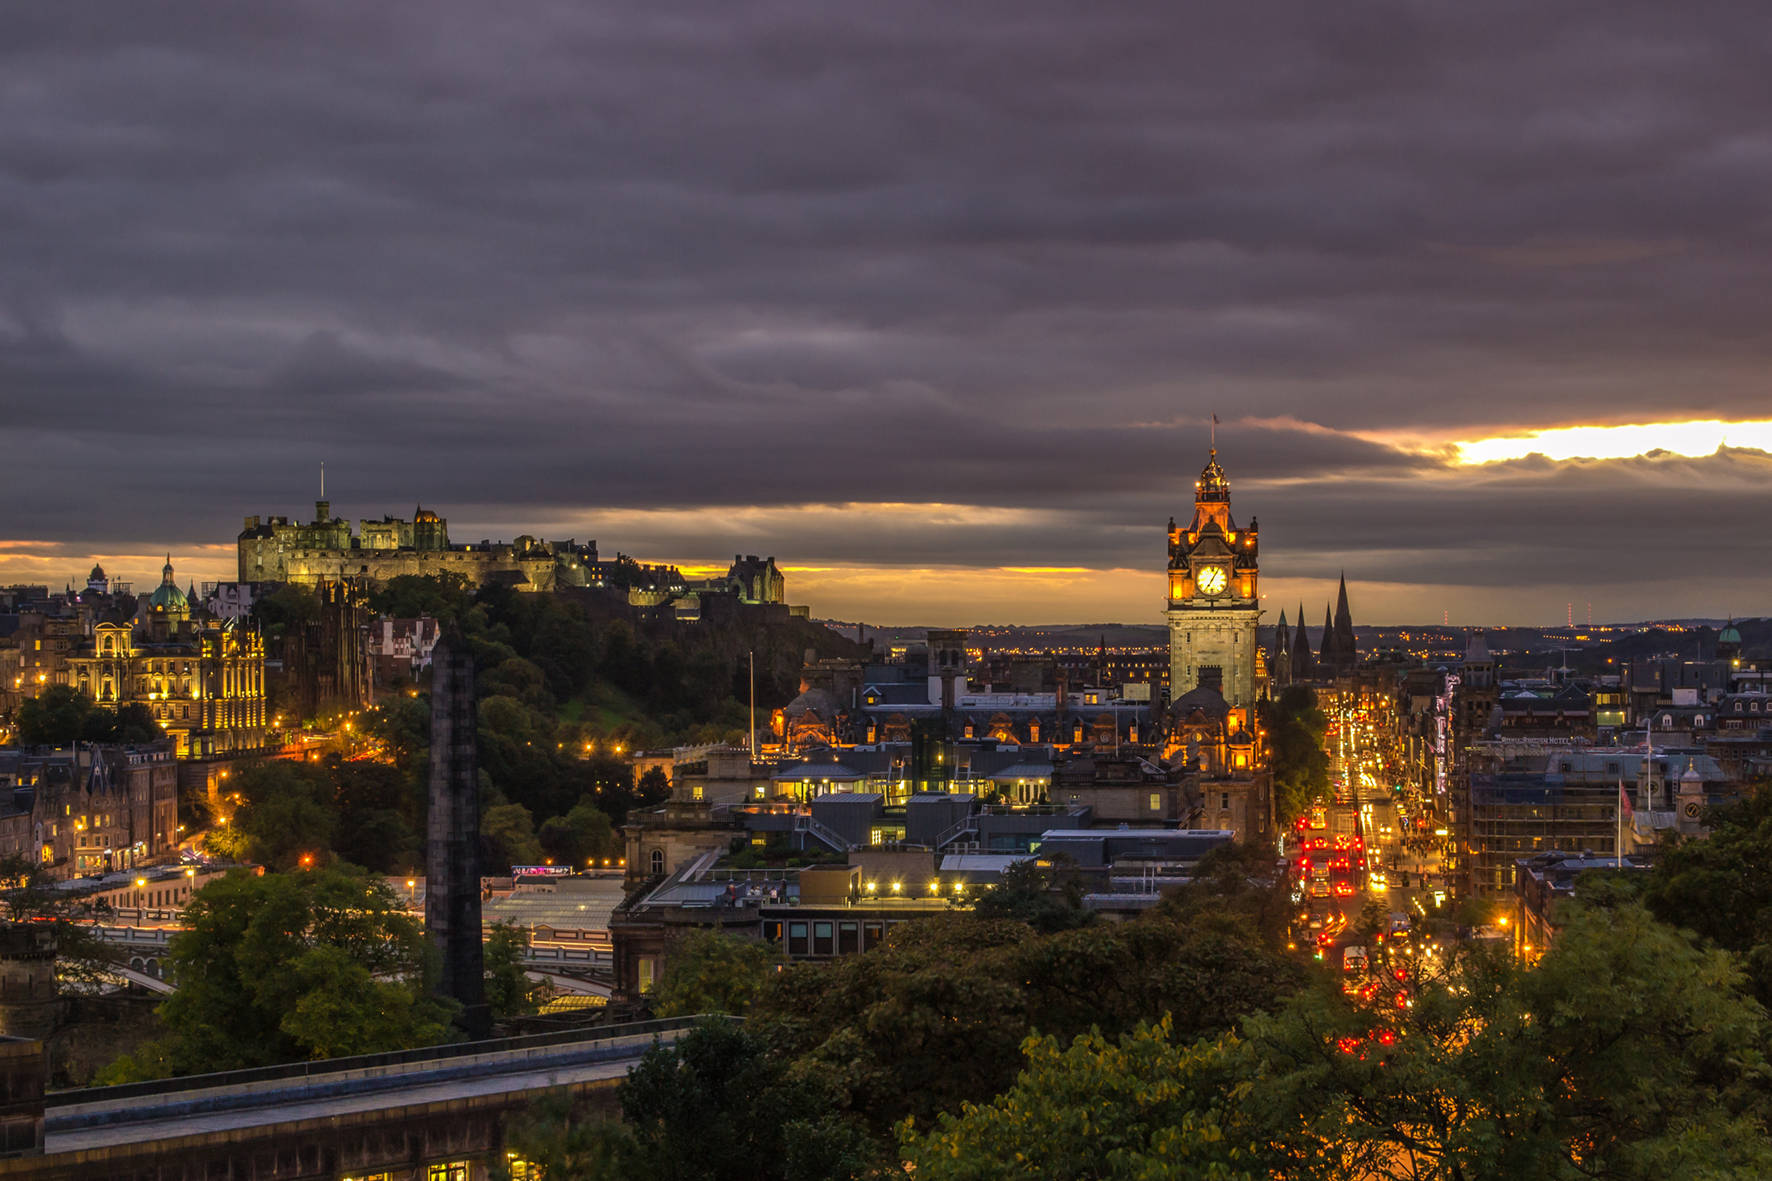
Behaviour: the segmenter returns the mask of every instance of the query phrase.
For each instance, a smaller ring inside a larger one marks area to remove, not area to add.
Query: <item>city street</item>
[[[1400,768],[1400,756],[1383,698],[1363,705],[1356,694],[1344,693],[1324,704],[1327,721],[1324,744],[1330,763],[1330,796],[1303,816],[1287,841],[1300,917],[1292,941],[1296,949],[1327,962],[1361,958],[1359,951],[1374,934],[1372,922],[1387,936],[1442,913],[1449,900],[1432,822]],[[1383,920],[1372,919],[1371,911],[1382,912]],[[1368,913],[1369,923],[1362,929],[1362,913]]]

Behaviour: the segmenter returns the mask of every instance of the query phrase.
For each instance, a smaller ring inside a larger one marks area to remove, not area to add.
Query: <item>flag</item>
[[[1619,803],[1622,813],[1626,817],[1634,817],[1634,812],[1627,792],[1624,786],[1620,783],[1619,790]]]

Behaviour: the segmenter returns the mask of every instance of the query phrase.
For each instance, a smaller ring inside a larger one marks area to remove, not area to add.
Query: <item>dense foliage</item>
[[[801,620],[642,627],[595,596],[521,594],[501,585],[471,590],[460,578],[403,576],[372,594],[371,609],[397,619],[428,615],[460,633],[475,657],[485,865],[492,869],[547,860],[572,866],[617,859],[622,853],[616,829],[630,808],[660,803],[668,785],[658,772],[635,779],[628,759],[639,748],[690,741],[741,741],[747,716],[749,653],[756,652],[758,705],[763,710],[791,698],[805,647],[841,649],[847,641]],[[408,686],[351,720],[362,758],[241,775],[229,789],[242,797],[234,832],[217,834],[217,848],[284,867],[303,852],[317,851],[385,872],[407,872],[416,865],[424,820],[429,744],[429,699],[422,684]],[[311,594],[290,592],[269,595],[254,608],[269,632],[303,623],[318,610]]]
[[[699,930],[683,937],[666,958],[664,971],[647,998],[650,1008],[661,1018],[706,1013],[743,1014],[748,1010],[770,976],[780,968],[780,954],[774,947],[757,940],[727,935],[715,930]]]
[[[186,928],[173,937],[164,963],[178,987],[157,1009],[166,1036],[109,1069],[109,1081],[234,1069],[297,1060],[401,1049],[444,1041],[454,1009],[431,993],[434,953],[419,922],[408,915],[384,882],[352,869],[329,867],[309,872],[254,874],[241,870],[206,885],[185,910]]]
[[[557,1116],[532,1123],[537,1142],[577,1148],[550,1177],[579,1178],[717,1176],[887,1178],[982,1181],[986,1178],[1461,1181],[1498,1177],[1545,1179],[1759,1178],[1772,1172],[1772,1027],[1754,992],[1772,938],[1764,864],[1772,798],[1713,813],[1708,842],[1679,842],[1649,875],[1587,875],[1546,955],[1529,967],[1487,944],[1371,944],[1373,983],[1349,996],[1336,973],[1316,973],[1277,953],[1288,909],[1267,851],[1232,849],[1204,862],[1191,885],[1134,922],[1075,924],[1032,902],[1035,881],[987,918],[958,911],[902,926],[876,951],[766,974],[743,1033],[656,1050],[643,1087],[624,1091],[626,1126]],[[740,1125],[796,1085],[815,1087],[819,1127],[803,1131],[820,1173],[792,1173],[788,1147]],[[740,1172],[698,1154],[715,1143]],[[702,967],[731,958],[723,946]]]
[[[834,1093],[821,1079],[791,1070],[747,1030],[718,1019],[700,1024],[673,1043],[653,1047],[617,1091],[625,1122],[617,1123],[563,1099],[542,1102],[507,1129],[507,1143],[550,1179],[605,1178],[626,1181],[815,1181],[871,1175],[890,1166],[884,1144],[870,1136],[857,1121],[833,1109]]]
[[[114,711],[97,703],[71,686],[58,685],[47,688],[39,697],[25,699],[19,705],[14,719],[17,743],[22,746],[69,746],[76,742],[143,743],[154,741],[165,736],[148,707],[139,703],[127,703]]]
[[[1284,689],[1279,697],[1264,707],[1264,719],[1271,751],[1275,805],[1280,823],[1285,826],[1305,811],[1313,800],[1327,796],[1329,789],[1329,762],[1323,746],[1328,720],[1317,703],[1314,691],[1310,687],[1294,685]]]
[[[1030,1040],[1025,1071],[997,1100],[943,1114],[924,1132],[905,1126],[901,1144],[918,1178],[1180,1178],[1394,1179],[1759,1177],[1772,1170],[1772,1082],[1766,1066],[1766,1012],[1746,994],[1740,973],[1725,953],[1704,949],[1634,905],[1577,912],[1544,959],[1531,971],[1477,952],[1370,1005],[1307,989],[1273,1015],[1248,1017],[1239,1034],[1191,1043],[1167,1022],[1138,1028],[1122,1039]]]
[[[1712,810],[1705,818],[1711,832],[1704,839],[1680,841],[1659,857],[1644,900],[1662,921],[1692,929],[1713,945],[1738,955],[1761,1003],[1772,1008],[1772,865],[1767,854],[1772,848],[1772,786],[1764,788],[1738,804]]]

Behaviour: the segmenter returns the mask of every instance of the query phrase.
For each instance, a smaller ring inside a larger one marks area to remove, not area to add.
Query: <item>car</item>
[[[1366,948],[1362,946],[1349,946],[1343,949],[1343,970],[1349,972],[1365,972],[1368,967],[1368,957]]]
[[[1326,881],[1316,880],[1311,883],[1310,890],[1310,897],[1314,899],[1323,899],[1331,896],[1330,884]]]

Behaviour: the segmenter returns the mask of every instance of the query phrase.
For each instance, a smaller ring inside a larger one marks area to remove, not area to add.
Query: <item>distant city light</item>
[[[1602,426],[1564,427],[1455,443],[1457,458],[1462,464],[1477,465],[1523,458],[1537,454],[1553,460],[1630,458],[1660,451],[1687,457],[1701,457],[1714,454],[1720,447],[1743,447],[1772,452],[1772,421],[1742,421],[1700,420],[1696,421]]]

